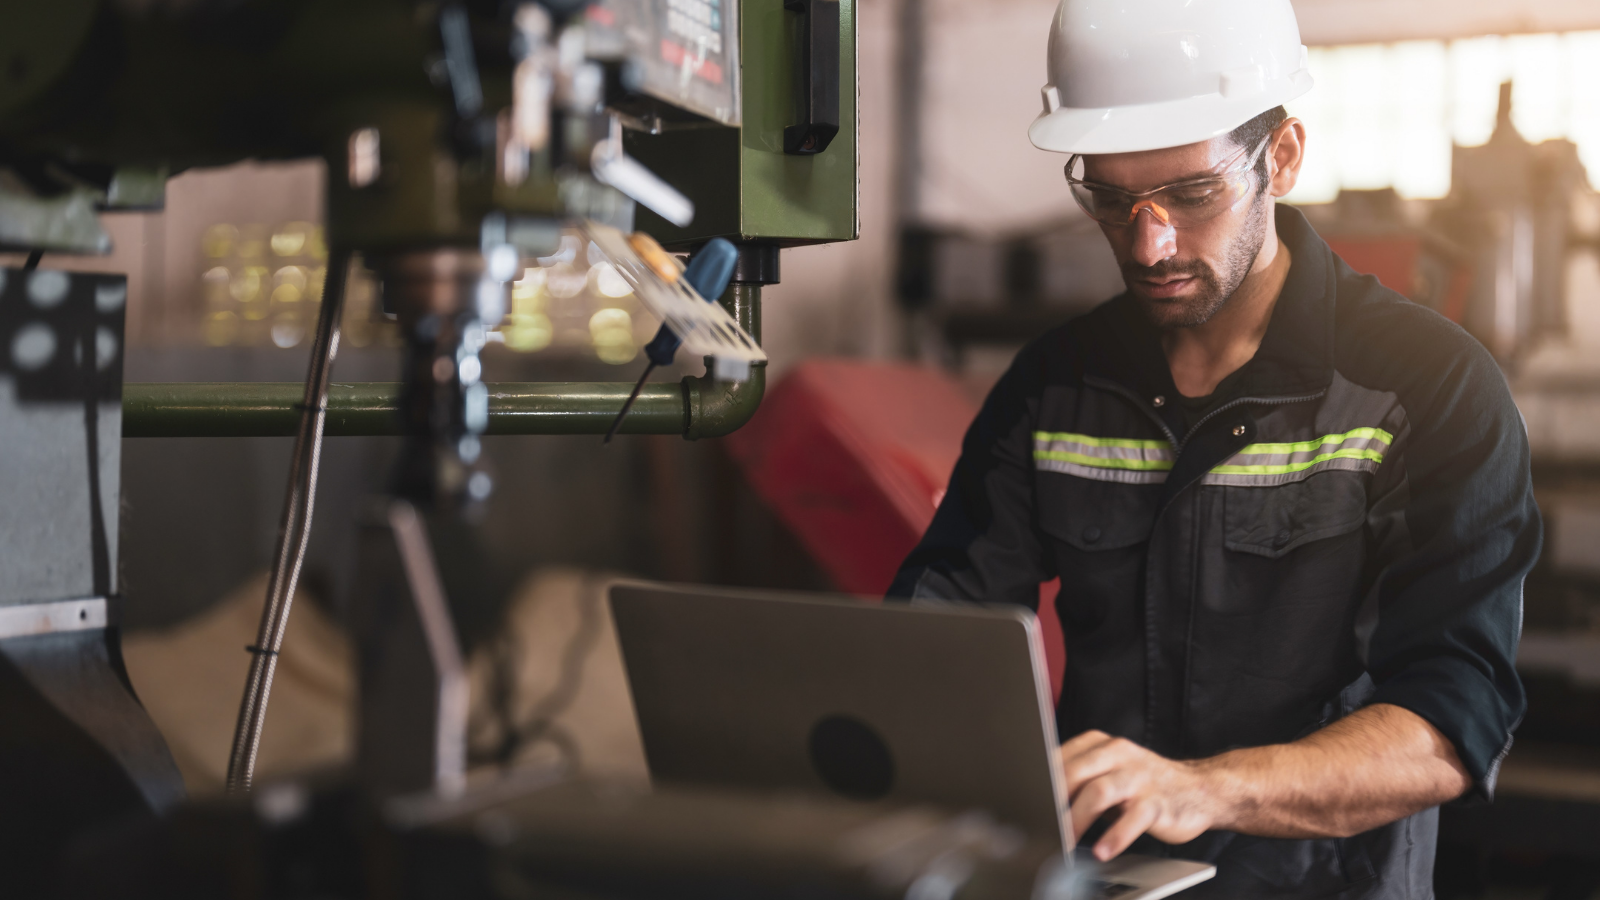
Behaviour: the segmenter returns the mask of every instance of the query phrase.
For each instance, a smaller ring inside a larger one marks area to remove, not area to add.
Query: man
[[[1499,369],[1485,351],[1455,325],[1346,267],[1293,208],[1273,204],[1295,186],[1308,135],[1280,104],[1311,87],[1289,0],[1063,0],[1053,27],[1045,113],[1030,130],[1036,146],[1067,153],[1070,192],[1102,228],[1124,273],[1127,292],[1023,349],[969,430],[950,487],[929,531],[898,574],[890,596],[1037,606],[1039,584],[1059,577],[1058,611],[1067,641],[1066,673],[1057,715],[1074,830],[1102,860],[1133,849],[1215,862],[1219,874],[1191,896],[1430,898],[1438,805],[1462,796],[1488,798],[1525,701],[1513,664],[1520,627],[1522,583],[1540,548],[1525,432]]]

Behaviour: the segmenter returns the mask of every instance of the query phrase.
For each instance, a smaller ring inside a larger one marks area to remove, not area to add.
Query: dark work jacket
[[[1531,488],[1526,431],[1496,362],[1460,328],[1344,265],[1295,209],[1278,207],[1278,234],[1291,252],[1291,270],[1258,353],[1188,434],[1158,336],[1127,297],[1114,299],[1026,346],[992,392],[967,435],[949,489],[925,537],[902,566],[889,596],[1037,606],[1040,583],[1060,577],[1056,606],[1066,639],[1066,674],[1056,717],[1062,739],[1096,728],[1179,759],[1294,740],[1367,703],[1391,703],[1417,713],[1450,739],[1476,784],[1470,794],[1487,798],[1526,702],[1514,668],[1524,579],[1540,550],[1540,523]],[[1215,862],[1219,875],[1185,897],[1430,898],[1437,811],[1429,811],[1348,839],[1285,840],[1214,831],[1178,848],[1143,839],[1133,849]]]

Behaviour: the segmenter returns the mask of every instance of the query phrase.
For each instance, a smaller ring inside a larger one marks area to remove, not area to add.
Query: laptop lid
[[[651,774],[658,781],[832,793],[856,800],[935,804],[955,810],[980,809],[1031,834],[1072,848],[1062,826],[1065,798],[1040,632],[1033,614],[1025,609],[880,604],[822,596],[619,583],[610,589],[610,602]]]

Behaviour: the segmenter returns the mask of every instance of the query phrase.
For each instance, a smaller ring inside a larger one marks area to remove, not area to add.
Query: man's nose
[[[1138,265],[1149,267],[1177,254],[1175,228],[1167,221],[1163,210],[1153,205],[1142,204],[1134,210],[1134,217],[1129,227],[1133,229],[1132,258]]]

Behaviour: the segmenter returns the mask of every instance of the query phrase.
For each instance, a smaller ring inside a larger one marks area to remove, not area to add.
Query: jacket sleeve
[[[1056,577],[1035,524],[1032,420],[1040,383],[1036,351],[1025,349],[990,393],[964,438],[961,453],[945,495],[928,530],[902,566],[887,593],[889,598],[976,603],[1013,603],[1037,610],[1040,583]]]
[[[1411,359],[1409,385],[1398,393],[1408,418],[1392,449],[1395,464],[1380,472],[1381,492],[1372,509],[1379,567],[1368,600],[1368,670],[1377,685],[1372,701],[1393,704],[1417,713],[1450,740],[1475,784],[1467,796],[1491,799],[1499,767],[1527,705],[1514,662],[1521,629],[1523,580],[1540,554],[1541,525],[1531,486],[1529,449],[1525,427],[1498,367],[1482,348],[1461,334],[1447,352],[1395,353],[1395,359]]]

